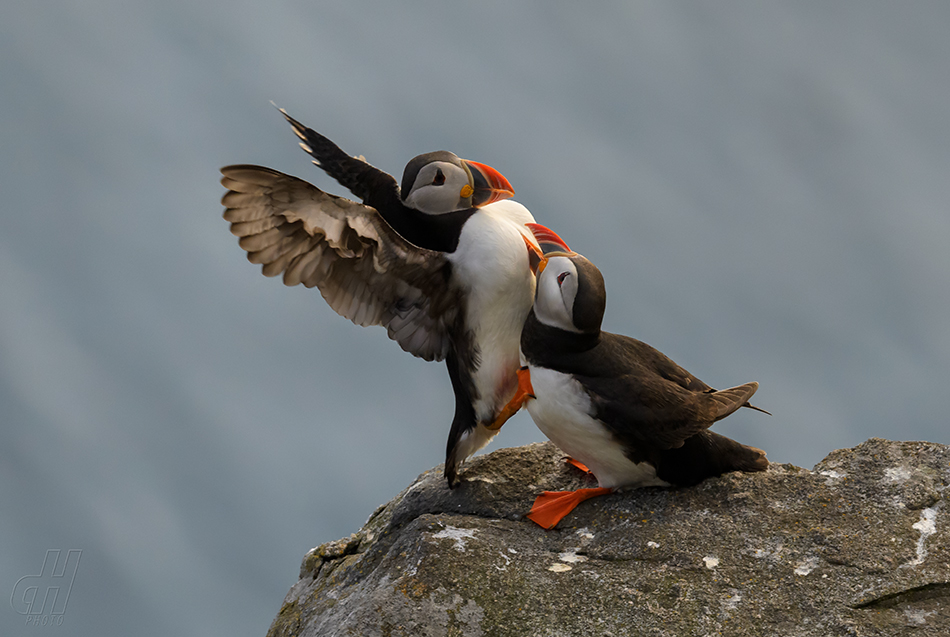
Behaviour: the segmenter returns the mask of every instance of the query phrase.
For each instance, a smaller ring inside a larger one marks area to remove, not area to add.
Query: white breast
[[[528,411],[539,428],[552,442],[571,457],[585,464],[597,478],[600,486],[610,488],[620,487],[669,486],[667,482],[657,478],[655,468],[647,463],[634,463],[627,458],[621,446],[604,426],[592,416],[591,401],[581,385],[571,375],[531,365],[530,376],[536,399],[527,401]]]
[[[507,199],[482,208],[465,223],[461,233],[457,250],[448,257],[453,266],[454,275],[467,294],[467,323],[474,333],[479,353],[479,362],[474,378],[479,397],[475,405],[476,414],[480,421],[491,421],[512,396],[517,385],[515,373],[519,365],[519,347],[521,330],[533,301],[535,282],[528,265],[528,255],[522,235],[532,237],[524,224],[534,222],[530,212],[520,204]]]

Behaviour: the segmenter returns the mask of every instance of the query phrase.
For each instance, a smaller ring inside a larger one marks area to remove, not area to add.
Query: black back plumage
[[[578,287],[572,310],[574,326],[583,332],[573,332],[541,323],[532,309],[522,332],[521,349],[529,364],[571,375],[582,385],[591,401],[592,414],[624,448],[625,455],[633,462],[649,462],[657,467],[658,477],[670,483],[685,486],[731,470],[760,471],[768,466],[764,452],[709,431],[708,427],[748,403],[758,386],[756,382],[717,392],[655,348],[634,338],[602,331],[600,327],[606,303],[605,287],[599,270],[583,256],[573,255],[571,259],[578,271]]]

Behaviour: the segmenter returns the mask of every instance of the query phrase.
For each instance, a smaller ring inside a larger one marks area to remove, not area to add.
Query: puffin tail
[[[772,417],[772,413],[764,409],[751,404],[747,402],[741,406],[760,412]]]
[[[487,445],[497,433],[498,429],[491,429],[481,424],[472,425],[466,428],[456,426],[456,420],[452,427],[447,445],[446,459],[443,472],[450,489],[454,489],[460,484],[461,480],[459,473],[462,463],[473,454]]]
[[[718,476],[731,471],[756,472],[765,471],[770,465],[763,450],[745,445],[709,430],[705,430],[687,439],[683,446],[662,452],[657,476],[678,486],[691,486],[711,477]]]
[[[754,395],[758,388],[758,382],[751,382],[733,388],[707,393],[708,398],[712,403],[712,420],[717,421],[730,415],[742,406],[749,405],[748,401]]]

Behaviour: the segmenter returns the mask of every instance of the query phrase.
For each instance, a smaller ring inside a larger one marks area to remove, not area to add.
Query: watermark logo
[[[40,575],[30,575],[20,578],[15,584],[11,598],[11,605],[17,613],[26,616],[26,625],[46,626],[63,624],[69,595],[77,572],[82,552],[79,548],[66,551],[59,549],[48,549]]]

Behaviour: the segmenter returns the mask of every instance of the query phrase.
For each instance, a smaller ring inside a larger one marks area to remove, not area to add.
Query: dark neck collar
[[[584,353],[593,348],[600,342],[600,332],[594,333],[575,333],[540,323],[532,307],[522,331],[521,342],[522,352],[530,362],[546,367],[552,366],[544,364],[553,362],[568,356]]]
[[[378,210],[393,229],[409,242],[419,247],[452,254],[457,248],[462,228],[466,221],[478,210],[473,208],[439,215],[430,215],[408,207],[399,202]]]

